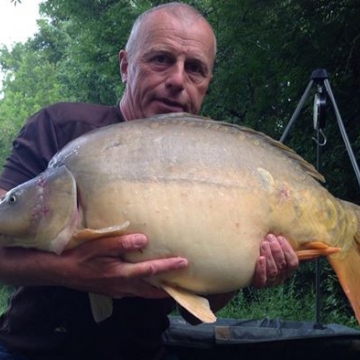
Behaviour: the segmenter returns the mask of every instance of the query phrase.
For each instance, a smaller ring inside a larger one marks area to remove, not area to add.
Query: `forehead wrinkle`
[[[143,38],[143,44],[147,44],[147,49],[143,54],[148,54],[152,52],[169,52],[179,54],[186,53],[191,58],[197,59],[205,62],[208,60],[206,55],[213,49],[208,48],[207,44],[200,39],[194,38],[189,31],[182,32],[177,29],[171,29],[167,27],[160,28],[149,30]],[[163,37],[164,41],[157,41]]]
[[[194,57],[203,58],[202,54],[199,54],[199,50],[198,52],[199,47],[197,43],[201,44],[201,42],[198,42],[194,41],[194,44],[190,44],[186,43],[181,44],[180,45],[178,41],[172,43],[168,38],[166,43],[153,43],[155,44],[149,46],[147,50],[146,49],[144,53],[158,52],[170,52],[176,54],[183,54],[185,53],[191,57]]]
[[[175,33],[175,38],[182,38],[186,41],[187,40],[194,40],[194,34],[202,38],[208,37],[204,34],[208,32],[209,37],[215,42],[213,31],[209,24],[203,18],[196,16],[183,16],[181,17],[173,15],[174,14],[164,13],[161,18],[161,13],[157,12],[147,18],[146,18],[139,28],[138,32],[141,28],[141,32],[146,34],[147,38],[150,33],[159,31],[160,32],[164,32],[164,37],[167,37],[167,32],[171,32]]]

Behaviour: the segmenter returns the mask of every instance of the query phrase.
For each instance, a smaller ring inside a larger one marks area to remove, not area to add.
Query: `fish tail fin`
[[[357,320],[360,325],[360,285],[359,287],[360,279],[360,207],[354,204],[342,201],[343,206],[351,209],[355,213],[357,220],[357,229],[352,243],[350,247],[346,252],[327,257],[328,260],[336,274],[343,289],[347,297],[351,304]]]

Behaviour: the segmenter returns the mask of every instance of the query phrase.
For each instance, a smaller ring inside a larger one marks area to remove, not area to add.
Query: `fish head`
[[[71,233],[76,225],[78,212],[77,205],[76,182],[70,171],[64,166],[60,166],[55,168],[50,168],[46,170],[38,176],[8,191],[0,202],[0,245],[5,246],[18,246],[35,248],[48,251],[60,252],[69,240]]]

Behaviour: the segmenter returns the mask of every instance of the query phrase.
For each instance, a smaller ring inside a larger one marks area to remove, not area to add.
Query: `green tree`
[[[356,155],[359,151],[359,105],[357,100],[359,96],[360,26],[356,19],[360,16],[360,7],[356,0],[330,1],[260,0],[228,1],[213,1],[207,16],[216,31],[219,44],[219,50],[214,79],[204,106],[204,113],[212,117],[248,125],[264,132],[276,138],[280,138],[285,126],[293,113],[309,81],[313,69],[324,68],[328,71],[331,85]],[[328,146],[324,148],[321,167],[333,192],[340,197],[357,202],[360,198],[360,191],[336,124],[333,109],[329,107],[325,132],[328,138]],[[286,142],[312,163],[315,163],[315,145],[311,138],[315,135],[312,125],[313,91]]]
[[[12,49],[11,54],[5,47],[1,51],[0,59],[3,70],[6,74],[2,85],[2,97],[0,101],[0,120],[1,124],[0,141],[0,155],[3,160],[10,149],[10,142],[24,122],[27,117],[41,108],[62,99],[68,98],[63,93],[63,87],[57,79],[56,65],[46,58],[39,52],[34,52],[28,51],[27,46],[22,44],[18,44]]]
[[[66,56],[57,64],[70,93],[79,101],[83,101],[106,104],[115,104],[121,94],[122,88],[118,64],[118,53],[125,45],[133,20],[143,8],[136,6],[136,2],[126,1],[64,1],[49,0],[42,5],[42,12],[51,18],[51,25],[56,28],[62,23],[67,23],[69,33],[72,39],[65,48]]]

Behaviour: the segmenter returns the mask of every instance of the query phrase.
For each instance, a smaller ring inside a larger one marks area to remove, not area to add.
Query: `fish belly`
[[[139,232],[147,235],[150,243],[143,250],[125,255],[125,259],[132,262],[176,256],[188,258],[189,264],[187,269],[163,274],[151,280],[155,283],[161,280],[200,294],[225,292],[241,288],[250,283],[254,272],[255,263],[259,253],[260,240],[265,236],[267,227],[265,214],[258,212],[264,212],[264,206],[249,193],[243,189],[191,183],[186,181],[172,182],[122,182],[101,196],[101,201],[88,200],[86,218],[88,227],[97,228],[109,226],[126,221],[130,221],[129,232]],[[249,212],[249,206],[254,210]]]

